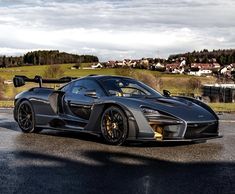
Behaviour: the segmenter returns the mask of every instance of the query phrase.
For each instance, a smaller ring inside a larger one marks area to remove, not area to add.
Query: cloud
[[[7,54],[3,48],[8,48],[8,51],[16,49],[18,52],[33,49],[57,49],[69,52],[95,54],[103,60],[131,57],[157,56],[166,57],[172,53],[191,51],[206,48],[210,49],[223,48],[231,48],[235,46],[234,40],[235,20],[234,10],[235,4],[232,0],[226,0],[222,2],[218,0],[177,0],[173,1],[169,0],[105,0],[83,0],[79,1],[71,0],[66,1],[58,0],[51,1],[41,0],[32,1],[26,0],[18,0],[14,1],[6,0],[0,0],[0,54]]]

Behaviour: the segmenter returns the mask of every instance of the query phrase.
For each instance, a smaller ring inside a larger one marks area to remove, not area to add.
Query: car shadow
[[[50,136],[61,137],[68,138],[77,139],[85,141],[89,141],[99,143],[103,143],[102,139],[97,135],[89,133],[83,132],[67,131],[59,130],[55,130],[45,129],[40,132],[40,135],[45,135]]]
[[[0,128],[3,128],[15,131],[21,131],[18,126],[18,125],[15,121],[11,121],[5,118],[0,118]]]
[[[148,193],[146,194],[163,193],[171,194],[180,193],[182,194],[187,193],[226,193],[234,193],[235,189],[235,162],[176,162],[168,161],[153,157],[144,156],[139,153],[129,153],[94,150],[86,150],[74,152],[73,158],[56,154],[49,154],[23,150],[13,151],[10,153],[15,159],[7,163],[2,162],[1,175],[0,193],[11,193],[93,193],[100,194],[109,193],[115,194]],[[7,153],[1,152],[0,154],[2,158]]]

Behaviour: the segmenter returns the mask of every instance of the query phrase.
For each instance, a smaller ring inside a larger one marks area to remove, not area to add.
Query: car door
[[[75,120],[79,122],[81,126],[84,126],[88,122],[93,104],[97,101],[97,99],[103,96],[104,94],[98,83],[94,80],[88,79],[81,79],[72,83],[68,91],[66,91],[64,99],[65,107],[64,105],[65,109],[64,112],[73,120]]]

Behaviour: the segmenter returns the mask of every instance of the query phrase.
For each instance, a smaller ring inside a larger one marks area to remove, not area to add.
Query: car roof
[[[129,77],[124,76],[110,75],[100,75],[93,74],[89,75],[82,78],[87,78],[91,79],[100,80],[111,78],[121,78],[130,79],[134,79]]]
[[[66,86],[67,85],[73,84],[71,83],[78,81],[76,80],[88,79],[101,81],[106,79],[113,78],[120,78],[118,79],[122,78],[129,79],[134,79],[132,78],[123,76],[109,75],[102,75],[93,74],[86,76],[75,79],[59,88],[60,89]]]

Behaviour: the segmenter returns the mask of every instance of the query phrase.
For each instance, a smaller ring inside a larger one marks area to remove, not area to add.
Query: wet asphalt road
[[[160,143],[142,144],[130,144],[120,147],[111,146],[103,144],[98,138],[87,134],[64,132],[59,132],[46,130],[38,134],[23,134],[13,120],[12,115],[12,110],[0,110],[0,193],[69,193],[106,193],[110,194],[115,193],[137,193],[151,194],[154,193],[203,193],[235,193],[235,115],[231,115],[225,114],[220,116],[221,120],[220,128],[224,136],[222,139],[211,140],[206,143],[194,144],[164,144]]]

